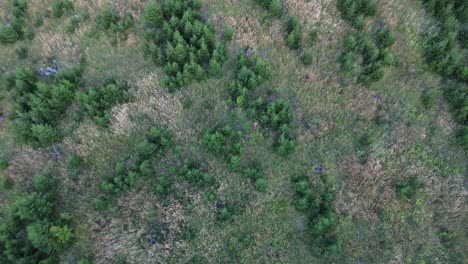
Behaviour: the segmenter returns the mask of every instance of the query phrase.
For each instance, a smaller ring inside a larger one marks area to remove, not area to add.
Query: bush
[[[156,193],[160,195],[168,195],[172,190],[172,186],[173,184],[171,178],[168,176],[160,176],[158,180],[155,189]]]
[[[66,111],[73,101],[76,84],[70,81],[79,82],[79,79],[67,79],[71,76],[64,75],[55,80],[53,79],[47,83],[36,82],[36,77],[30,70],[24,69],[17,69],[15,75],[15,89],[16,87],[15,101],[13,108],[14,115],[12,115],[13,121],[11,125],[17,140],[21,143],[26,143],[30,142],[39,147],[46,147],[60,140],[61,136],[60,131],[56,128],[66,115]]]
[[[5,158],[0,158],[0,173],[1,173],[7,169],[8,165],[9,165],[8,160],[4,159]]]
[[[215,181],[214,177],[210,175],[210,174],[199,169],[198,167],[193,161],[189,160],[184,160],[184,164],[183,165],[179,170],[179,174],[184,177],[187,181],[193,185],[200,187],[209,186],[214,185]]]
[[[421,99],[424,107],[427,109],[431,109],[434,105],[437,98],[437,90],[431,89],[432,90],[427,90],[423,92]]]
[[[226,125],[222,127],[217,129],[209,129],[204,132],[202,136],[204,145],[207,149],[209,151],[218,155],[221,155],[229,159],[233,156],[239,155],[242,150],[242,142],[243,132],[234,130],[231,126]]]
[[[36,143],[38,147],[46,147],[51,145],[55,142],[57,142],[60,138],[60,133],[53,127],[49,125],[45,125],[39,124],[37,125],[32,125],[31,128],[32,137]]]
[[[395,187],[397,194],[398,198],[412,199],[413,197],[416,193],[418,189],[422,187],[423,183],[421,180],[416,177],[411,177],[407,182],[403,183],[396,184]]]
[[[286,46],[290,48],[291,49],[298,49],[302,44],[302,27],[300,24],[299,19],[295,16],[290,16],[287,21],[286,25],[286,29],[287,33],[285,43],[286,41]]]
[[[55,18],[59,18],[63,16],[64,12],[71,10],[73,10],[73,3],[67,0],[62,0],[58,1],[53,1],[52,4],[52,13]]]
[[[18,33],[10,26],[2,25],[0,27],[0,43],[3,44],[12,44],[17,42],[19,38],[19,37]]]
[[[224,40],[227,41],[228,41],[232,40],[234,32],[233,28],[229,26],[226,26],[224,30],[223,37],[224,35]]]
[[[130,13],[126,13],[124,17],[122,17],[111,8],[107,6],[96,19],[96,27],[106,32],[108,36],[111,36],[112,44],[116,45],[118,40],[123,41],[127,40],[127,31],[134,25],[133,17]]]
[[[308,51],[306,51],[303,55],[301,59],[302,63],[307,66],[312,64],[313,57],[312,52]]]
[[[90,118],[91,117],[96,124],[102,127],[106,127],[110,121],[112,116],[111,111],[112,107],[117,104],[121,104],[127,102],[132,98],[128,91],[128,87],[126,83],[109,78],[104,83],[102,88],[98,90],[91,88],[86,92],[77,91],[76,98],[79,104]]]
[[[383,48],[387,48],[394,44],[395,40],[395,38],[392,32],[386,28],[380,28],[376,33],[376,39],[379,46],[379,47]]]
[[[8,206],[8,210],[3,212],[0,222],[2,233],[0,237],[0,259],[5,263],[49,263],[54,263],[58,262],[58,255],[62,253],[65,249],[69,247],[73,239],[73,233],[71,228],[69,228],[70,216],[64,213],[60,213],[54,202],[54,194],[56,186],[48,177],[41,176],[34,179],[34,185],[31,193],[19,193],[13,198],[13,202]]]
[[[313,30],[309,32],[308,37],[308,43],[310,47],[311,45],[311,47],[315,45],[318,39],[318,32],[317,30]]]
[[[162,23],[164,18],[163,17],[162,11],[160,7],[155,3],[153,2],[149,2],[144,9],[144,13],[143,16],[147,23],[154,27],[159,27]]]
[[[362,28],[362,23],[363,17],[375,16],[377,9],[377,0],[338,0],[337,4],[338,8],[342,15],[344,19],[351,23],[354,27],[358,28]]]
[[[207,78],[209,75],[217,77],[221,75],[219,70],[226,59],[225,50],[223,44],[216,42],[215,37],[214,26],[204,20],[200,12],[200,2],[188,0],[184,0],[175,5],[170,1],[164,2],[160,7],[153,3],[149,3],[145,9],[144,16],[149,25],[153,28],[148,31],[147,38],[150,42],[147,46],[146,51],[147,55],[151,58],[159,65],[163,65],[165,70],[166,76],[161,82],[161,84],[167,86],[172,93],[179,88],[187,85],[193,81],[201,81]],[[212,67],[204,67],[210,63]]]
[[[282,16],[283,10],[282,4],[280,0],[255,0],[256,3],[260,5],[264,8],[268,10],[273,16],[278,17],[278,18]]]
[[[265,192],[266,190],[266,188],[267,184],[265,179],[261,178],[256,180],[255,179],[254,185],[255,189],[260,192]]]

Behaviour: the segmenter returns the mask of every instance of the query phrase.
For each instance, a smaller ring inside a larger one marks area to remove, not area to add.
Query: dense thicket
[[[200,81],[205,79],[209,76],[220,78],[222,74],[222,66],[226,59],[225,50],[224,45],[216,40],[216,36],[213,25],[205,21],[200,13],[201,3],[199,0],[165,0],[161,6],[151,2],[145,7],[144,13],[144,17],[150,29],[147,33],[147,39],[151,42],[147,46],[147,54],[153,59],[156,64],[163,66],[166,76],[161,82],[172,91],[186,85],[195,80]]]
[[[50,178],[50,174],[45,176],[39,176],[34,179],[34,185],[31,192],[25,192],[14,198],[12,203],[2,212],[3,218],[0,218],[0,262],[5,264],[12,263],[58,263],[58,255],[64,251],[73,242],[73,232],[70,226],[71,222],[70,216],[66,213],[59,212],[55,202],[57,198],[55,193],[56,183]]]
[[[15,100],[11,117],[11,126],[13,133],[19,142],[24,143],[31,143],[38,147],[46,147],[58,141],[61,137],[61,132],[56,128],[65,116],[68,108],[74,99],[74,94],[79,84],[79,77],[81,74],[81,69],[77,68],[69,71],[64,71],[60,76],[56,77],[51,76],[47,79],[38,79],[36,75],[31,70],[24,68],[18,68],[15,72],[14,78]]]

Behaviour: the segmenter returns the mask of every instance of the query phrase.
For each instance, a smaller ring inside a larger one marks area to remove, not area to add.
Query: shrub
[[[172,186],[173,184],[171,178],[168,176],[160,176],[158,180],[155,189],[156,193],[160,194],[161,195],[168,195],[172,190]]]
[[[315,45],[318,39],[318,31],[316,30],[311,30],[308,35],[308,43],[310,47],[311,45],[311,47]]]
[[[394,44],[395,40],[395,38],[392,32],[386,28],[380,28],[376,33],[376,38],[378,45],[382,48],[387,48]]]
[[[221,221],[228,221],[232,219],[232,215],[228,208],[226,207],[224,207],[219,210],[218,211],[217,215],[217,219]]]
[[[228,125],[222,127],[217,129],[210,129],[206,130],[203,134],[203,142],[205,147],[211,152],[220,155],[224,156],[230,159],[230,157],[239,155],[242,150],[242,140],[243,134],[241,131],[237,131]]]
[[[53,1],[52,4],[52,13],[55,18],[59,18],[62,17],[65,11],[73,10],[73,3],[67,0],[60,0],[58,1]]]
[[[4,159],[5,158],[0,158],[0,173],[1,173],[7,169],[8,165],[9,165],[8,160]]]
[[[164,2],[160,7],[153,3],[149,3],[145,9],[144,14],[146,20],[152,28],[147,35],[147,39],[151,42],[147,45],[147,55],[153,59],[157,64],[164,65],[166,76],[160,83],[168,87],[171,92],[194,81],[201,81],[207,78],[208,75],[215,76],[219,76],[219,67],[213,64],[214,70],[204,66],[215,60],[221,67],[225,60],[225,51],[223,45],[215,41],[214,25],[205,22],[200,12],[200,1],[183,0],[176,5],[169,1]]]
[[[264,8],[268,10],[273,16],[277,17],[281,17],[283,12],[283,8],[280,0],[255,0],[256,3],[260,5]]]
[[[14,181],[9,177],[5,175],[2,176],[0,173],[0,187],[2,190],[3,191],[10,190],[12,189],[14,185]]]
[[[413,197],[416,193],[418,189],[422,187],[423,183],[421,180],[416,177],[411,177],[408,181],[404,183],[400,183],[395,185],[396,191],[399,198],[412,199]]]
[[[163,15],[161,9],[156,3],[152,2],[149,2],[144,9],[144,14],[143,16],[147,23],[154,27],[159,27],[162,23],[163,19]]]
[[[277,17],[281,17],[283,13],[283,9],[282,4],[280,0],[271,0],[269,5],[268,8],[270,12],[271,12],[273,16]]]
[[[224,40],[228,41],[232,40],[234,32],[233,28],[229,26],[226,26],[224,30],[223,37],[224,35]]]
[[[432,90],[427,90],[423,92],[421,99],[424,107],[427,109],[431,109],[434,105],[437,98],[437,90],[431,89]]]
[[[303,55],[301,59],[302,63],[307,66],[312,64],[313,57],[312,52],[308,51],[306,51]]]
[[[302,44],[302,27],[300,24],[299,19],[295,16],[290,16],[287,21],[286,25],[286,29],[287,33],[285,43],[286,41],[286,46],[287,46],[291,49],[298,49]]]
[[[133,16],[129,12],[125,14],[122,17],[110,7],[105,7],[101,13],[96,19],[96,23],[94,27],[92,32],[88,33],[90,37],[94,37],[98,34],[98,30],[104,31],[111,40],[111,44],[116,45],[118,44],[118,41],[126,41],[128,33],[127,32],[134,24]]]
[[[27,193],[18,192],[9,205],[7,211],[2,212],[2,217],[0,220],[0,226],[2,233],[0,237],[0,259],[5,263],[49,263],[54,263],[58,262],[58,255],[64,251],[71,244],[73,237],[73,231],[68,227],[71,218],[68,214],[60,213],[54,202],[53,195],[56,185],[52,184],[48,177],[36,177],[34,180],[33,192]]]
[[[53,143],[58,141],[60,139],[60,135],[58,131],[53,127],[49,125],[45,125],[40,124],[36,125],[32,125],[31,128],[32,137],[37,144],[38,147],[46,147],[53,144]]]
[[[351,24],[357,28],[362,28],[362,21],[363,17],[374,16],[377,10],[377,0],[338,0],[337,4],[338,8],[342,15],[344,19],[351,23]]]
[[[208,173],[201,170],[197,167],[193,161],[189,160],[184,160],[184,164],[183,165],[179,170],[179,174],[183,176],[187,181],[196,186],[200,187],[213,185],[215,182],[215,178]]]
[[[98,90],[91,88],[86,92],[77,91],[76,98],[79,104],[84,110],[89,117],[91,117],[96,124],[102,127],[106,127],[112,117],[111,110],[114,105],[124,103],[129,101],[131,97],[130,93],[128,91],[128,87],[126,83],[110,78],[104,82],[102,88]]]
[[[265,179],[261,178],[256,180],[255,179],[254,185],[255,189],[260,192],[265,192],[266,190],[266,186],[267,184]]]
[[[56,128],[65,116],[67,110],[74,98],[74,90],[76,87],[76,83],[72,83],[65,74],[57,80],[53,80],[47,83],[36,82],[36,77],[30,70],[24,69],[17,69],[15,75],[15,87],[16,89],[15,102],[13,106],[13,121],[11,125],[17,140],[22,143],[26,143],[30,142],[39,147],[46,147],[58,141],[61,137],[60,131]],[[75,78],[73,81],[78,82]]]
[[[295,201],[295,205],[298,210],[304,211],[310,207],[311,203],[312,195],[312,191],[309,185],[309,181],[305,177],[301,177],[294,180],[294,187],[296,194],[299,198]]]
[[[0,43],[3,44],[12,44],[17,42],[19,38],[19,37],[18,33],[10,26],[2,25],[0,27]]]

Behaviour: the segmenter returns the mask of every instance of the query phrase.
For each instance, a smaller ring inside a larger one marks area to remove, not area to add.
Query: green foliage
[[[111,195],[120,194],[132,188],[136,187],[139,182],[140,178],[144,178],[148,179],[155,175],[154,165],[153,165],[152,160],[160,160],[168,148],[172,146],[172,142],[171,137],[166,129],[158,127],[151,127],[145,138],[136,144],[133,157],[132,159],[117,163],[113,171],[104,180],[101,184],[101,190],[105,193]],[[163,192],[170,187],[164,183],[157,183],[162,185],[161,187],[157,187],[157,192]],[[105,206],[101,201],[97,204],[101,207],[100,205]]]
[[[283,12],[283,8],[282,4],[280,0],[255,0],[256,3],[260,5],[271,13],[271,15],[272,15],[279,18],[280,17],[282,16]]]
[[[52,4],[52,14],[55,18],[59,18],[63,16],[65,11],[66,12],[74,9],[73,4],[71,1],[67,0],[59,0],[57,1],[53,1]]]
[[[325,255],[329,255],[338,254],[341,250],[342,244],[341,240],[339,240],[334,232],[338,223],[337,216],[333,209],[333,202],[335,198],[335,190],[333,186],[329,185],[326,181],[326,177],[322,177],[322,181],[324,188],[321,193],[314,194],[308,179],[306,176],[302,176],[293,178],[294,187],[297,198],[295,202],[295,205],[297,209],[308,214],[309,220],[309,233],[312,239],[311,242],[311,252],[318,257]]]
[[[425,56],[430,67],[436,72],[447,78],[454,78],[458,82],[449,82],[449,84],[444,90],[444,94],[447,100],[450,104],[456,120],[460,123],[461,127],[457,134],[460,145],[466,148],[468,147],[468,101],[465,99],[468,98],[468,67],[462,57],[464,52],[457,44],[457,39],[462,47],[466,48],[468,36],[468,5],[463,0],[449,0],[443,1],[427,0],[423,0],[427,11],[432,14],[439,20],[441,29],[440,32],[429,34],[425,46]]]
[[[20,40],[27,39],[31,40],[35,36],[32,30],[25,21],[27,8],[27,2],[22,0],[12,0],[10,9],[12,17],[8,24],[0,24],[0,44],[13,44]]]
[[[444,88],[444,92],[446,99],[450,102],[455,118],[460,124],[464,125],[468,125],[468,100],[467,102],[468,94],[468,85],[460,83],[452,83],[454,84],[448,85]]]
[[[144,14],[143,16],[147,23],[154,27],[159,27],[162,23],[164,18],[162,12],[161,8],[155,3],[153,2],[149,2],[146,6],[144,10]]]
[[[395,41],[395,38],[392,32],[387,28],[380,28],[376,33],[376,40],[379,47],[383,48],[387,48],[393,45]]]
[[[110,78],[105,81],[100,89],[90,88],[87,92],[77,91],[76,94],[76,99],[87,115],[98,125],[102,127],[106,127],[110,121],[111,117],[112,117],[111,110],[113,106],[127,102],[132,98],[128,90],[128,85],[121,81],[115,80],[114,78]]]
[[[0,241],[0,258],[3,263],[55,263],[59,254],[69,247],[74,237],[73,232],[69,225],[70,218],[68,214],[59,214],[55,204],[54,194],[56,186],[50,178],[41,176],[34,179],[34,187],[32,192],[28,193],[20,193],[9,206],[8,211],[2,214],[7,217],[0,220],[0,228],[1,232]]]
[[[128,31],[134,24],[133,16],[129,13],[127,13],[122,17],[110,7],[105,7],[102,11],[100,15],[96,19],[96,27],[101,30],[105,32],[111,38],[112,44],[116,45],[118,41],[124,41],[127,39]]]
[[[338,8],[341,13],[343,18],[348,21],[352,25],[357,28],[362,28],[362,21],[363,17],[371,17],[375,15],[377,11],[377,4],[378,4],[377,0],[338,0],[337,4]]]
[[[295,204],[296,208],[301,211],[305,211],[307,209],[311,206],[312,195],[313,193],[308,180],[306,177],[300,177],[302,178],[298,178],[294,179],[294,187],[296,194],[298,197],[298,199],[296,199]]]
[[[232,40],[234,32],[233,28],[229,26],[226,26],[223,33],[224,39],[226,41],[228,41]]]
[[[15,102],[13,106],[14,115],[12,117],[13,121],[11,127],[17,139],[21,143],[32,143],[38,147],[46,147],[60,140],[61,134],[57,127],[65,116],[68,108],[71,104],[74,98],[74,91],[77,87],[78,79],[63,75],[57,80],[47,83],[37,82],[36,78],[30,70],[19,68],[15,74],[15,87],[16,89]]]
[[[341,69],[344,73],[349,73],[354,70],[355,62],[358,60],[359,56],[362,57],[361,71],[358,77],[358,82],[367,85],[382,79],[384,75],[384,66],[390,65],[393,63],[393,59],[389,51],[389,47],[394,43],[394,36],[386,27],[382,27],[373,36],[365,33],[353,35],[347,35],[344,40],[344,50],[340,57]]]
[[[214,184],[215,180],[213,176],[206,172],[199,169],[198,167],[193,161],[189,160],[184,160],[184,164],[183,165],[179,170],[179,174],[185,178],[188,182],[195,186],[199,187],[210,186]]]
[[[232,214],[228,208],[228,207],[224,206],[226,207],[224,207],[217,211],[217,219],[220,221],[228,221],[232,220]]]
[[[155,187],[155,192],[160,195],[168,195],[172,190],[173,183],[172,179],[168,176],[162,176],[158,178],[157,183]]]
[[[261,178],[256,180],[255,180],[254,184],[254,188],[258,191],[261,192],[265,192],[266,190],[267,183],[265,179]]]
[[[258,164],[254,164],[254,165],[248,167],[244,169],[243,174],[246,178],[247,178],[252,182],[255,189],[260,192],[264,192],[266,191],[267,183],[265,176],[263,172]]]
[[[287,46],[291,49],[298,49],[302,44],[302,34],[303,34],[301,25],[298,18],[295,16],[290,16],[287,21],[286,24],[286,31],[287,33],[285,41]]]
[[[5,175],[1,175],[0,173],[0,189],[3,191],[7,191],[12,189],[14,185],[14,181],[9,177]]]
[[[19,36],[17,32],[10,26],[5,25],[1,25],[0,28],[0,43],[3,44],[12,44],[17,42],[19,38]]]
[[[9,164],[7,159],[3,158],[0,158],[0,173],[4,172],[7,168]]]
[[[209,129],[204,132],[202,136],[204,145],[208,151],[218,155],[223,156],[227,159],[230,160],[232,157],[240,155],[242,148],[242,141],[243,135],[242,131],[234,130],[230,125],[226,125],[217,129]]]
[[[308,43],[310,47],[311,45],[311,47],[315,45],[318,39],[318,31],[316,30],[311,30],[308,35]]]
[[[160,83],[168,87],[170,91],[174,91],[181,87],[185,86],[194,81],[201,81],[210,76],[220,77],[220,69],[226,58],[224,45],[215,40],[214,25],[205,22],[200,12],[201,3],[194,0],[183,0],[176,3],[169,1],[164,1],[160,7],[152,2],[147,5],[144,12],[144,16],[151,29],[148,30],[147,39],[149,42],[147,45],[146,54],[157,64],[163,66],[166,76]],[[204,67],[209,64],[212,67]]]
[[[423,183],[421,180],[416,177],[411,177],[408,181],[403,183],[399,183],[395,185],[396,192],[399,198],[412,199],[416,193],[418,189],[422,187]]]
[[[308,51],[304,52],[304,53],[301,58],[301,62],[305,65],[307,66],[312,64],[313,58],[312,52]]]
[[[259,86],[264,83],[270,78],[271,74],[271,66],[259,58],[255,56],[248,58],[245,54],[241,53],[238,57],[238,60],[236,70],[236,77],[234,81],[230,84],[229,89],[230,96],[232,101],[236,102],[238,106],[242,107],[246,107],[248,105],[246,101],[257,88]]]
[[[434,89],[430,89],[432,90],[428,90],[424,91],[421,97],[421,99],[423,106],[427,109],[431,109],[434,105],[436,101],[438,93],[438,91]]]

